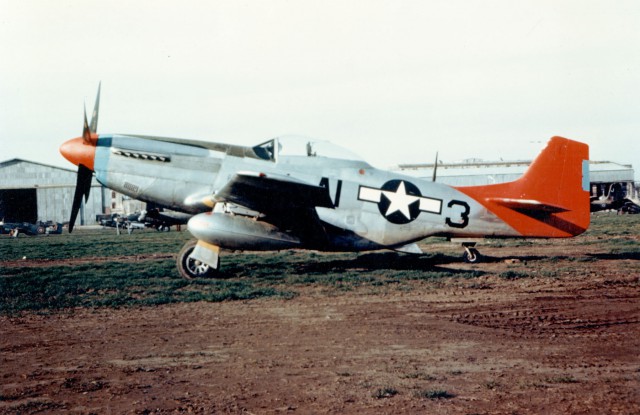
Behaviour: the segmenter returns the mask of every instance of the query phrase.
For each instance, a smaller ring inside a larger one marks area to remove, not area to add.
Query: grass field
[[[474,279],[495,272],[480,265],[458,266],[462,249],[439,238],[425,240],[422,245],[427,255],[413,256],[390,252],[356,253],[320,253],[309,251],[284,251],[277,253],[225,253],[222,260],[223,278],[210,280],[202,279],[187,281],[180,278],[175,265],[175,255],[190,237],[188,232],[162,232],[148,231],[119,235],[110,229],[38,237],[0,238],[0,314],[11,315],[25,311],[50,312],[77,307],[109,307],[140,306],[180,302],[237,300],[271,296],[291,298],[303,287],[317,287],[326,292],[340,292],[363,288],[375,291],[380,289],[411,290],[418,284],[436,284],[444,279],[454,278],[473,286]],[[588,232],[570,241],[573,246],[582,246],[589,252],[597,244],[597,255],[576,256],[563,254],[562,250],[542,258],[536,257],[536,267],[529,267],[516,263],[511,268],[497,272],[496,276],[507,279],[535,277],[554,277],[574,272],[588,262],[610,259],[640,259],[640,215],[601,214],[592,216],[592,224]],[[493,240],[485,245],[492,247],[522,247],[524,262],[529,248],[558,243],[553,240]],[[628,273],[639,272],[631,264]],[[500,259],[488,258],[489,262]]]

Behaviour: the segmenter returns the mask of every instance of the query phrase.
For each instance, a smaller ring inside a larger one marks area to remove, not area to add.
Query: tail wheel
[[[471,248],[465,247],[465,251],[463,255],[463,258],[465,262],[470,263],[475,263],[480,262],[481,258],[481,256],[478,250],[474,248]]]
[[[196,278],[212,278],[216,276],[220,267],[219,258],[216,268],[214,268],[200,261],[190,257],[197,242],[198,241],[193,240],[186,243],[178,254],[177,261],[177,267],[181,277],[190,280]]]

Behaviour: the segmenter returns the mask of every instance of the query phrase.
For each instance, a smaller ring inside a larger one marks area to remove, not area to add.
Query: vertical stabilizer
[[[520,179],[512,182],[485,186],[457,187],[457,189],[473,198],[525,237],[571,237],[582,233],[588,228],[590,220],[589,193],[589,152],[588,145],[561,137],[553,137],[548,144]]]

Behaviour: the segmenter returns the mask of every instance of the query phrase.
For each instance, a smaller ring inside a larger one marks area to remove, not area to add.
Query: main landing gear
[[[190,280],[196,278],[213,278],[217,276],[219,272],[220,264],[219,258],[218,256],[216,267],[212,267],[207,264],[192,257],[190,257],[198,241],[193,240],[186,243],[178,254],[177,261],[177,267],[181,277]]]
[[[462,245],[465,250],[463,257],[464,261],[468,263],[477,263],[481,261],[482,257],[477,249],[475,248],[476,242],[463,242]]]

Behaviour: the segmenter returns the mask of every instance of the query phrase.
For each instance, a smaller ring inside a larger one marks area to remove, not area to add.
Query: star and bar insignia
[[[358,200],[375,203],[377,203],[380,213],[390,222],[397,224],[403,224],[410,223],[418,217],[420,212],[424,212],[436,214],[441,214],[442,208],[442,200],[422,196],[419,190],[413,183],[402,180],[390,180],[383,185],[380,189],[364,186],[359,186]]]

